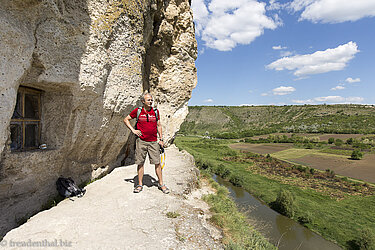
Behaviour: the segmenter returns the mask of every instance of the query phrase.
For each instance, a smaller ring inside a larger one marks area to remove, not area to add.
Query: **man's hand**
[[[158,142],[161,147],[164,147],[164,142],[159,140],[159,142]]]
[[[142,134],[140,130],[133,130],[133,133],[139,137],[143,136],[142,135]]]

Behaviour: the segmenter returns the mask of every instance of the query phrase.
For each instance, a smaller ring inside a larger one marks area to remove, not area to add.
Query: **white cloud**
[[[347,100],[345,101],[352,103],[359,103],[363,102],[364,98],[360,97],[350,97],[345,99]]]
[[[279,86],[281,87],[276,88],[272,90],[274,96],[275,95],[285,95],[290,94],[295,91],[297,90],[293,87]]]
[[[268,96],[270,94],[266,93],[262,93],[261,96]]]
[[[274,0],[270,0],[269,3],[269,4],[266,9],[269,10],[278,10],[284,8],[284,4],[281,4]]]
[[[359,97],[346,97],[336,96],[327,96],[325,97],[316,97],[312,99],[302,100],[291,100],[295,103],[300,104],[307,104],[326,103],[362,103],[364,99],[365,98]]]
[[[196,34],[205,42],[205,46],[222,51],[229,51],[236,47],[239,44],[249,44],[257,37],[263,34],[264,29],[274,29],[281,24],[278,16],[274,16],[274,20],[266,15],[265,3],[254,0],[239,0],[235,1],[221,0],[212,0],[206,5],[204,0],[195,0],[191,2],[194,16],[194,20],[196,24]]]
[[[290,3],[288,7],[293,10],[297,12],[302,11],[300,18],[300,20],[307,20],[311,21],[315,23],[319,22],[326,23],[339,23],[347,21],[355,21],[365,17],[370,17],[375,16],[375,0],[295,0]]]
[[[282,50],[287,48],[288,47],[283,47],[280,45],[276,46],[273,46],[272,49],[275,50]]]
[[[322,102],[331,102],[329,103],[337,102],[341,102],[345,100],[346,99],[340,96],[327,96],[325,97],[318,97],[314,98],[315,101]]]
[[[350,77],[345,80],[345,81],[349,83],[361,82],[359,81],[361,81],[360,78],[356,78],[354,79]]]
[[[332,88],[331,89],[331,90],[335,91],[338,90],[342,90],[346,88],[342,85],[337,85],[336,87]]]
[[[302,104],[311,104],[312,102],[312,100],[310,99],[306,100],[292,100],[293,103]]]
[[[192,7],[195,24],[196,32],[199,36],[200,34],[204,28],[204,26],[208,21],[209,17],[209,13],[207,8],[204,2],[204,0],[196,0],[192,1]]]
[[[324,73],[332,71],[336,71],[344,69],[348,62],[353,59],[355,54],[359,52],[356,42],[348,42],[347,44],[341,45],[336,48],[332,49],[328,49],[324,51],[316,51],[314,54],[298,55],[290,57],[284,57],[273,62],[266,67],[270,69],[274,69],[278,71],[285,70],[295,70],[293,74],[297,76],[301,76]]]
[[[281,51],[280,54],[281,57],[285,57],[293,55],[293,52],[287,51]]]
[[[210,103],[214,102],[213,99],[209,98],[203,101],[205,103]]]

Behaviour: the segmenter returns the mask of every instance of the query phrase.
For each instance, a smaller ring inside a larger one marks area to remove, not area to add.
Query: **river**
[[[276,212],[260,201],[243,189],[235,186],[229,182],[224,180],[220,176],[213,175],[214,180],[228,189],[231,196],[241,210],[245,211],[251,220],[255,221],[255,228],[260,232],[273,244],[281,250],[291,250],[295,249],[306,250],[336,250],[341,249],[340,247],[317,234],[304,227],[295,221]]]

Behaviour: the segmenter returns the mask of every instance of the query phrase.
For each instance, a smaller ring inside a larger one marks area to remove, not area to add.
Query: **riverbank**
[[[222,229],[223,233],[223,241],[226,249],[258,249],[269,250],[278,249],[268,241],[270,240],[256,230],[255,224],[261,224],[258,222],[248,218],[239,208],[230,196],[227,188],[218,184],[207,171],[202,171],[202,177],[204,181],[208,181],[210,186],[217,191],[213,194],[205,195],[203,198],[211,207],[212,214],[211,221]]]
[[[300,249],[307,250],[314,250],[318,249],[331,250],[341,250],[341,248],[335,244],[327,240],[291,219],[278,213],[270,208],[265,204],[251,195],[241,187],[238,187],[216,175],[214,175],[215,181],[229,190],[229,194],[241,211],[246,211],[246,215],[250,220],[254,221],[255,228],[260,232],[274,245],[280,250]]]
[[[221,176],[237,186],[240,186],[256,197],[262,200],[270,206],[274,203],[281,189],[290,192],[293,199],[294,212],[292,218],[304,224],[304,226],[318,233],[327,239],[337,243],[342,247],[350,249],[354,248],[363,242],[367,242],[371,243],[373,235],[375,231],[375,220],[372,215],[375,208],[375,196],[371,195],[354,193],[343,194],[337,197],[333,188],[329,195],[323,191],[327,188],[332,188],[331,182],[327,181],[326,183],[320,182],[319,190],[315,190],[313,186],[297,186],[301,182],[296,183],[297,177],[293,176],[278,176],[282,179],[271,179],[267,176],[263,176],[260,171],[257,172],[253,171],[264,163],[277,162],[269,158],[262,159],[259,166],[258,160],[247,156],[238,151],[232,150],[227,146],[234,141],[226,140],[212,140],[188,137],[180,137],[175,140],[176,145],[186,150],[193,155],[200,166],[204,169]],[[308,181],[312,181],[311,175],[315,175],[315,171],[307,171],[303,178]],[[357,186],[359,192],[362,189],[367,190],[368,186]],[[300,170],[305,172],[305,168]],[[287,182],[282,180],[292,180]],[[301,171],[296,168],[295,171]]]
[[[146,164],[144,180],[144,190],[138,194],[133,193],[134,181],[136,177],[136,166],[119,167],[103,178],[92,183],[86,187],[87,192],[82,198],[66,199],[50,209],[43,211],[28,219],[26,223],[8,232],[0,243],[5,249],[25,249],[26,244],[57,244],[65,249],[198,249],[223,249],[221,242],[222,234],[220,230],[210,224],[207,219],[211,217],[210,207],[201,199],[202,195],[212,193],[212,189],[204,185],[198,189],[198,171],[194,165],[194,160],[190,155],[179,151],[176,147],[172,146],[166,149],[166,165],[163,171],[165,182],[171,190],[171,194],[165,195],[155,185],[154,167]]]

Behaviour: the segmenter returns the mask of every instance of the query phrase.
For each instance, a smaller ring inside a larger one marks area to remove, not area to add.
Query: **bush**
[[[334,178],[335,176],[335,172],[333,170],[327,169],[325,170],[327,177],[329,177]]]
[[[352,145],[354,141],[353,138],[349,138],[346,140],[346,144]]]
[[[336,139],[335,141],[335,145],[338,146],[339,146],[343,145],[343,141],[340,139]]]
[[[333,138],[329,138],[328,141],[329,144],[333,144],[335,141],[335,139]]]
[[[311,212],[308,211],[306,214],[304,214],[299,217],[298,216],[298,221],[302,224],[307,224],[312,222],[312,216]]]
[[[307,168],[301,165],[297,165],[295,168],[299,171],[301,172],[305,172],[306,173],[308,171]]]
[[[319,143],[320,142],[320,138],[317,136],[313,136],[315,137],[310,138],[310,142],[313,143]]]
[[[235,186],[242,187],[244,183],[243,178],[239,176],[231,175],[229,179],[230,182]]]
[[[310,168],[309,170],[311,175],[312,173],[312,176],[315,172],[315,169],[313,168]]]
[[[354,245],[355,243],[356,248],[361,249],[375,249],[375,235],[373,231],[372,232],[369,228],[365,228],[360,231],[358,238],[354,240]]]
[[[282,189],[278,194],[277,198],[276,199],[271,205],[272,208],[278,212],[290,218],[293,218],[295,214],[296,208],[294,198],[291,192],[287,190]]]
[[[358,149],[357,149],[353,151],[351,155],[351,159],[356,160],[360,160],[363,156],[362,152]]]
[[[225,178],[229,176],[231,172],[225,165],[221,164],[216,168],[215,174],[216,174],[222,177],[223,178]]]

